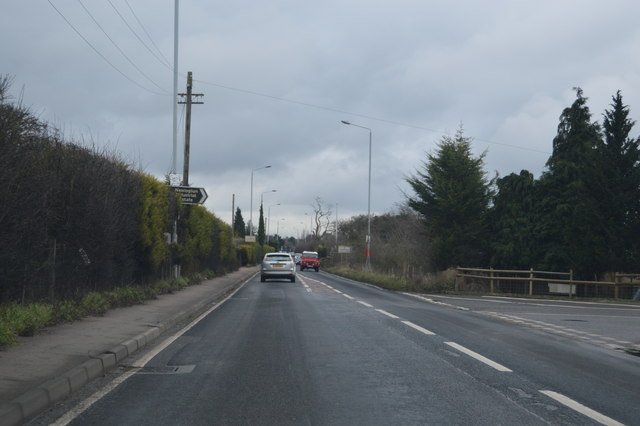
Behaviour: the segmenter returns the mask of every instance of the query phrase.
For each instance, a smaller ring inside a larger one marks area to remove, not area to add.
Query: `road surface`
[[[274,425],[402,425],[419,424],[502,425],[564,424],[640,424],[640,358],[624,351],[639,343],[640,308],[622,306],[606,312],[605,307],[573,304],[539,303],[506,299],[429,297],[421,298],[383,290],[320,272],[304,271],[293,284],[285,280],[260,283],[256,276],[221,306],[159,348],[107,379],[91,398],[64,415],[59,424],[90,425],[226,425],[249,424]],[[31,424],[44,424],[52,420],[49,413]],[[562,323],[563,316],[580,321]]]

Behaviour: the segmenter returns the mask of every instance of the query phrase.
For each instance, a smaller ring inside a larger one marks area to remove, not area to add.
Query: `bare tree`
[[[315,198],[315,202],[312,206],[314,213],[314,225],[312,231],[314,238],[318,240],[325,236],[329,230],[332,225],[332,211],[330,205],[326,205],[323,199],[319,196]]]

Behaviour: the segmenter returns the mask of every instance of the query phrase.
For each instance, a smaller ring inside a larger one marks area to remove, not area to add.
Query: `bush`
[[[445,293],[454,291],[455,277],[456,272],[455,269],[433,273],[426,274],[410,279],[404,279],[391,275],[375,273],[369,273],[345,267],[338,267],[334,268],[324,268],[329,272],[355,280],[372,284],[387,289],[397,291],[413,291],[427,293]]]
[[[83,297],[80,302],[80,312],[84,315],[103,315],[110,309],[110,305],[108,299],[103,294],[96,292],[90,292]]]
[[[20,305],[16,303],[12,303],[4,306],[0,310],[0,343],[6,344],[15,342],[17,336],[31,336],[51,322],[53,315],[53,306],[45,304],[32,304],[25,306]]]
[[[143,303],[147,297],[143,289],[139,287],[120,287],[113,290],[107,294],[110,303],[109,303],[112,308],[130,306]]]
[[[82,317],[82,313],[78,304],[76,301],[69,300],[65,300],[56,304],[53,310],[54,314],[52,322],[55,323],[68,322],[72,322]]]
[[[329,272],[355,280],[368,283],[387,289],[396,291],[409,290],[411,286],[409,282],[393,276],[375,273],[366,272],[344,267],[337,268],[330,268]]]

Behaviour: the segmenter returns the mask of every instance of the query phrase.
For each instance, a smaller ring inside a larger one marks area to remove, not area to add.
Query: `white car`
[[[268,279],[275,278],[288,279],[292,282],[296,282],[296,269],[294,260],[290,254],[285,252],[275,252],[273,253],[267,253],[263,258],[261,270],[261,282],[264,282]]]

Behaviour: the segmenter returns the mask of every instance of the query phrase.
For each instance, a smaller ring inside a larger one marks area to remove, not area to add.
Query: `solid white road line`
[[[398,319],[399,317],[395,315],[381,309],[376,309],[376,311],[385,315],[393,319]]]
[[[454,342],[446,342],[444,343],[474,358],[499,371],[506,372],[512,372],[512,370],[481,355]]]
[[[420,326],[409,321],[402,321],[402,323],[419,331],[427,335],[434,335],[436,334]]]
[[[575,401],[561,394],[547,390],[540,390],[540,392],[562,404],[604,425],[611,426],[622,426],[623,424],[612,419]]]

